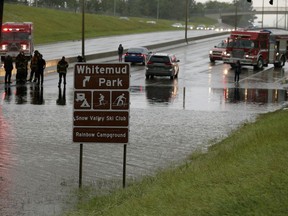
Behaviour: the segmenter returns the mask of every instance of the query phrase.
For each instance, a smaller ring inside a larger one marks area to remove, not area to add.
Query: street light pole
[[[189,12],[188,0],[186,0],[186,8],[185,12],[186,16],[185,27],[185,38],[187,45],[188,43],[187,31],[188,29],[188,12],[189,14],[188,10]]]
[[[278,0],[277,0],[277,4],[276,9],[277,7],[276,12],[276,28],[278,28]]]
[[[264,15],[264,0],[262,0],[262,25],[261,26],[263,30]]]
[[[114,17],[116,14],[116,0],[114,0]]]
[[[1,1],[0,4],[0,40],[1,38],[2,29],[3,17],[4,3],[4,1]]]
[[[285,27],[284,27],[287,31],[287,0],[285,0],[285,25],[284,23]]]
[[[157,0],[157,21],[159,18],[159,0]]]
[[[233,1],[235,2],[235,30],[237,30],[237,28],[238,22],[237,24],[238,20],[237,21],[238,17],[238,7],[237,0]]]
[[[85,61],[85,8],[84,10],[85,4],[85,0],[82,0],[82,57]]]

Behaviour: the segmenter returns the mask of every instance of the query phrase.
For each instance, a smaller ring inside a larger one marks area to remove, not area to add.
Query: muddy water
[[[48,85],[42,89],[30,84],[25,86],[5,88],[1,88],[0,117],[0,213],[6,216],[23,215],[27,216],[36,215],[59,215],[64,209],[69,209],[74,202],[75,191],[78,187],[79,145],[72,143],[72,116],[73,88],[69,85],[64,93],[62,88],[60,94],[57,88]],[[154,172],[158,169],[178,162],[184,159],[194,150],[206,150],[208,146],[218,140],[222,139],[244,122],[254,120],[257,114],[275,110],[281,107],[287,100],[287,92],[283,90],[264,90],[248,90],[240,88],[186,88],[184,97],[184,89],[175,84],[155,86],[151,83],[144,86],[132,86],[131,91],[130,130],[130,140],[127,150],[127,177],[128,181]],[[104,187],[108,184],[121,188],[123,151],[123,145],[103,144],[84,144],[83,184]]]

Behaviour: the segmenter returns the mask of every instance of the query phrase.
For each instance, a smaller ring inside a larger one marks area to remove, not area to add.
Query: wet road
[[[181,31],[172,31],[166,32],[147,33],[127,35],[116,36],[95,38],[96,39],[86,39],[84,45],[85,55],[91,55],[97,53],[115,52],[115,57],[117,57],[117,49],[120,43],[124,46],[124,49],[141,46],[148,46],[155,45],[172,41],[180,40],[185,38],[185,30]],[[35,49],[38,49],[43,55],[47,59],[51,60],[56,59],[60,59],[63,55],[69,58],[74,57],[81,55],[82,51],[82,41],[80,40],[78,41],[70,41],[52,44],[35,46]],[[214,34],[218,32],[212,31],[204,31],[189,30],[187,33],[187,38],[195,37],[200,36]],[[60,45],[61,49],[58,49]]]
[[[206,150],[208,146],[222,139],[244,122],[253,121],[258,114],[273,111],[287,105],[288,96],[287,89],[288,72],[286,66],[281,70],[277,70],[270,66],[262,71],[254,71],[250,68],[245,68],[241,74],[239,86],[233,84],[234,74],[227,65],[218,62],[211,64],[208,58],[208,51],[213,45],[218,43],[221,37],[214,39],[196,41],[188,45],[176,47],[172,50],[180,59],[180,71],[179,78],[173,81],[168,78],[156,78],[146,81],[144,67],[139,65],[131,66],[130,125],[130,140],[127,150],[127,182],[151,174],[161,168],[176,164],[184,159],[194,150]],[[72,122],[73,100],[72,69],[68,74],[68,83],[65,90],[57,88],[58,74],[48,74],[45,78],[43,89],[31,84],[20,86],[12,85],[6,88],[0,83],[0,215],[11,216],[19,215],[28,216],[44,216],[59,215],[63,211],[72,207],[75,201],[75,192],[78,187],[79,145],[72,143]],[[122,186],[122,172],[123,146],[118,144],[84,144],[83,186],[93,185],[101,191],[107,188]],[[104,60],[113,62],[113,58]]]

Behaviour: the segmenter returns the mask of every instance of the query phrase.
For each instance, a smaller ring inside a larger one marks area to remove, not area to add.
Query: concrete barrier
[[[216,32],[218,33],[198,36],[187,38],[187,42],[185,38],[177,40],[161,43],[152,45],[144,46],[151,50],[153,49],[167,47],[172,46],[189,43],[189,42],[208,38],[220,36],[228,34],[228,32]],[[111,57],[117,55],[116,51],[110,51],[108,52],[98,53],[87,55],[85,56],[87,62],[93,60],[97,59],[101,59]],[[56,72],[56,68],[57,64],[60,59],[45,59],[46,61],[46,65],[45,74]],[[77,61],[77,56],[73,57],[67,57],[66,60],[69,64],[69,68],[72,68]],[[3,64],[0,70],[0,77],[4,76],[5,74],[5,70],[4,72]],[[16,74],[16,69],[12,70],[12,74]],[[29,68],[28,77],[30,74],[30,70]],[[3,82],[1,81],[0,81],[1,84]]]

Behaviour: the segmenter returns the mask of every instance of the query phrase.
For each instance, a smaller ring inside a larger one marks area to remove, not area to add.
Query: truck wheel
[[[253,69],[263,69],[263,63],[264,65],[263,60],[262,58],[259,58],[257,62],[257,65],[253,67],[255,68]]]
[[[285,65],[286,60],[284,56],[282,56],[280,60],[280,64],[279,62],[280,67],[284,67]]]

